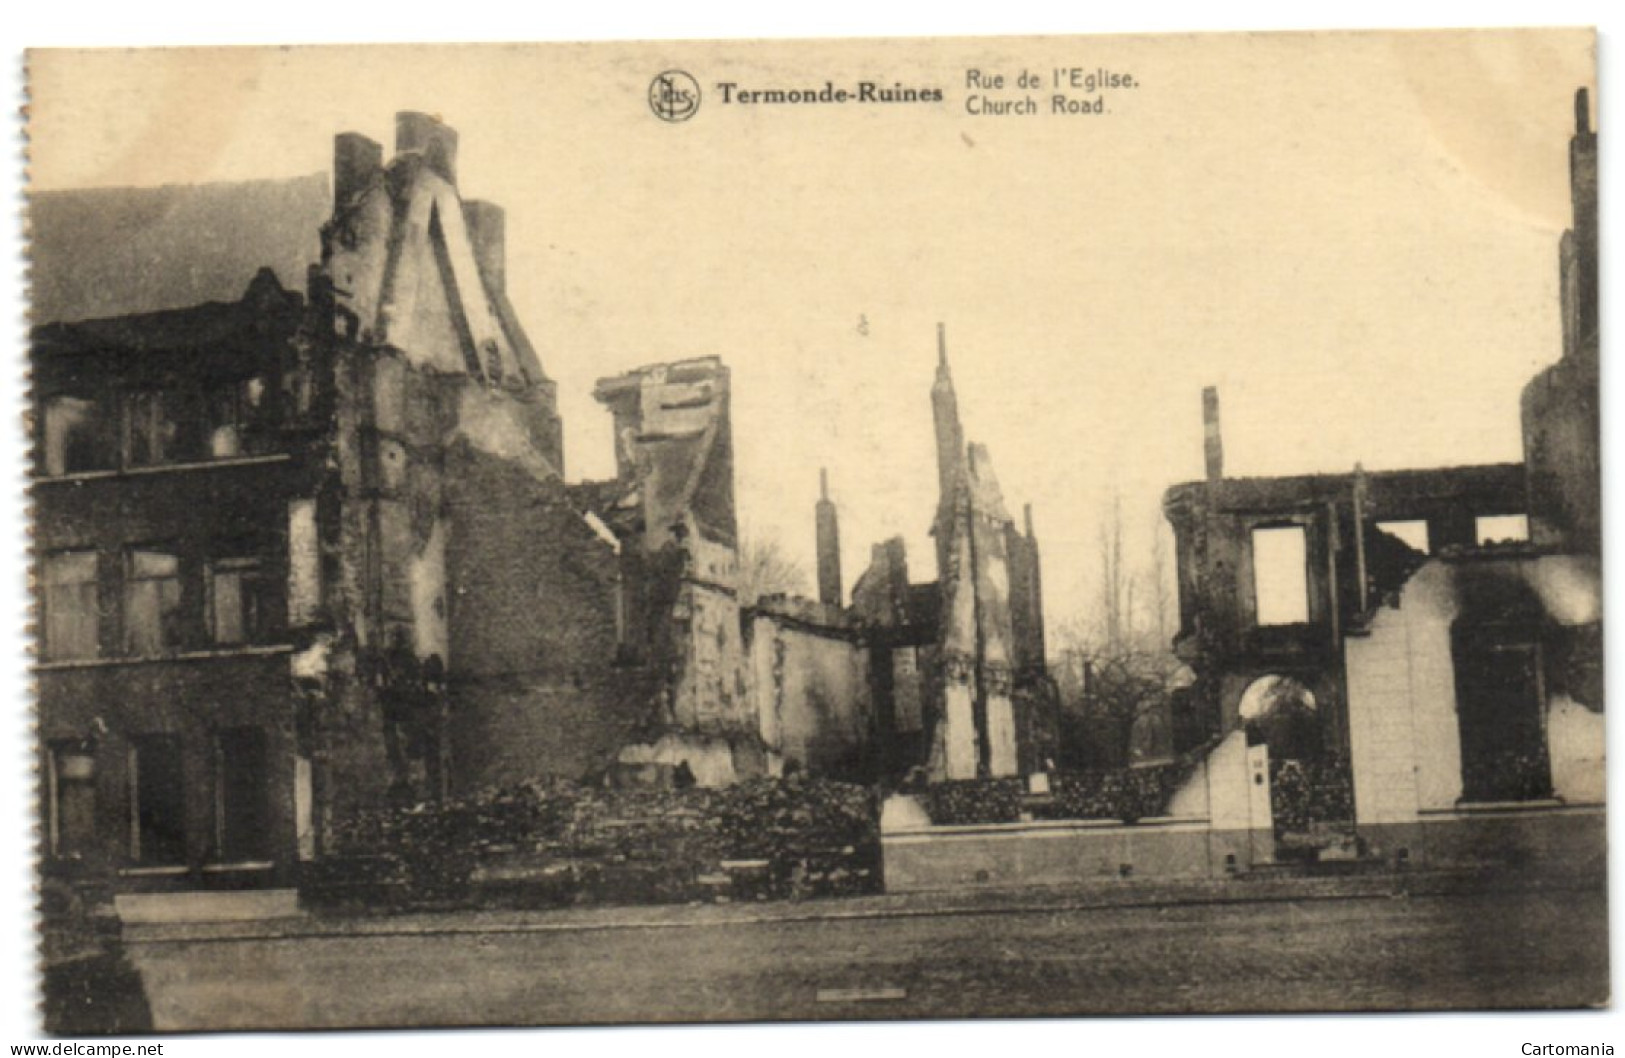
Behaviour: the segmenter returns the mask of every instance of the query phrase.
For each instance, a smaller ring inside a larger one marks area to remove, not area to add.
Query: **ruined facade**
[[[1008,514],[985,446],[965,443],[944,343],[939,331],[939,364],[931,395],[936,430],[939,501],[932,528],[941,576],[935,581],[912,583],[905,543],[900,537],[873,545],[871,559],[844,602],[839,551],[839,510],[823,474],[813,511],[819,599],[776,596],[755,600],[744,612],[749,686],[764,745],[783,766],[862,781],[922,776],[935,781],[1013,775],[1045,769],[1056,755],[1058,695],[1045,667],[1041,567],[1030,507],[1020,529]]]
[[[934,780],[1011,776],[1044,769],[1055,753],[1057,695],[1045,665],[1041,567],[1029,506],[1022,531],[1008,514],[986,446],[965,441],[943,333],[939,330],[939,360],[931,394],[936,441],[939,500],[932,528],[940,577],[934,585],[910,585],[902,540],[876,546],[873,561],[854,587],[853,610],[873,628],[875,658],[871,663],[884,690],[881,725],[887,739],[915,749],[910,765],[923,766]]]
[[[1444,860],[1477,853],[1471,845],[1483,839],[1514,848],[1600,827],[1603,779],[1596,237],[1596,142],[1582,89],[1570,154],[1575,226],[1561,240],[1563,346],[1561,358],[1527,385],[1521,408],[1526,463],[1278,478],[1225,478],[1216,392],[1204,393],[1207,479],[1170,488],[1163,505],[1177,539],[1181,628],[1175,647],[1198,675],[1176,733],[1185,746],[1245,725],[1278,756],[1321,761],[1345,773],[1353,792],[1353,823],[1371,850]],[[1600,840],[1580,846],[1600,855]]]
[[[36,673],[45,870],[109,869],[130,889],[179,885],[228,888],[288,883],[315,847],[308,717],[294,691],[295,652],[308,637],[323,429],[311,377],[296,353],[305,304],[267,269],[235,301],[111,319],[44,324],[33,333],[35,424],[34,540],[39,606]]]
[[[1421,471],[1363,472],[1272,478],[1225,478],[1210,463],[1211,479],[1175,486],[1164,497],[1164,510],[1175,534],[1180,612],[1176,651],[1195,670],[1202,690],[1195,698],[1198,709],[1178,718],[1176,737],[1181,749],[1238,726],[1244,695],[1259,680],[1272,675],[1294,679],[1311,693],[1325,748],[1346,751],[1347,725],[1341,658],[1345,637],[1367,625],[1375,609],[1399,589],[1427,556],[1447,548],[1470,549],[1480,544],[1479,526],[1495,533],[1500,518],[1521,518],[1525,509],[1524,477],[1519,465],[1503,464]]]
[[[599,385],[613,416],[620,472],[615,482],[566,484],[556,394],[506,297],[503,211],[458,194],[455,131],[425,114],[399,114],[394,155],[357,133],[336,138],[332,206],[302,298],[263,270],[239,301],[35,328],[37,554],[41,602],[40,724],[47,863],[69,871],[89,862],[114,870],[127,888],[284,886],[297,880],[300,863],[320,857],[358,812],[536,776],[588,777],[637,763],[686,764],[701,782],[725,782],[769,767],[746,679],[736,572],[727,371],[714,359],[645,369]]]
[[[426,717],[433,730],[406,730],[392,743],[386,703],[383,753],[414,798],[549,775],[585,779],[624,768],[686,771],[704,785],[729,782],[769,767],[746,688],[739,607],[728,372],[715,357],[648,367],[600,381],[594,393],[610,414],[618,475],[608,482],[567,483],[555,392],[506,297],[502,211],[491,204],[461,201],[456,191],[456,135],[436,120],[409,114],[400,117],[395,158],[384,167],[378,146],[354,134],[338,137],[335,168],[336,208],[311,296],[322,334],[354,372],[337,414],[336,462],[344,478],[337,550],[359,563],[340,572],[358,649],[384,652],[368,669],[373,690],[387,697],[403,672],[401,715]],[[340,774],[377,765],[380,749],[357,732],[338,740],[351,759],[333,767]],[[357,784],[345,782],[327,803],[361,795]]]
[[[659,703],[650,732],[618,755],[620,763],[686,767],[701,784],[718,784],[769,770],[770,761],[759,736],[754,704],[746,686],[744,646],[738,592],[738,553],[728,371],[716,357],[642,368],[598,383],[594,394],[612,413],[617,467],[615,480],[577,487],[578,502],[606,524],[618,540],[626,661],[650,669]]]
[[[941,603],[938,641],[942,708],[932,735],[930,773],[948,779],[1014,775],[1043,768],[1034,745],[1023,755],[1018,744],[1018,722],[1017,678],[1029,689],[1044,673],[1041,589],[1036,541],[1031,534],[1031,510],[1026,510],[1027,535],[1018,531],[1006,509],[988,451],[982,444],[965,444],[945,345],[939,333],[939,362],[932,392],[940,491],[938,508],[932,531],[937,547]]]
[[[471,635],[465,616],[500,628],[513,600],[497,596],[468,607],[466,581],[509,556],[479,517],[486,490],[498,505],[522,496],[542,507],[563,466],[554,390],[505,297],[503,213],[489,204],[463,201],[456,187],[457,133],[428,115],[404,113],[397,117],[395,153],[386,164],[380,144],[350,132],[335,138],[333,216],[322,230],[322,259],[310,278],[310,322],[305,336],[332,392],[327,479],[318,502],[319,548],[327,565],[320,579],[317,640],[302,676],[315,703],[318,797],[322,810],[341,819],[357,808],[443,796],[467,767],[452,769],[453,758],[466,756],[466,730],[479,722],[493,682],[511,675],[515,653],[530,654],[555,631],[544,620],[525,624],[523,651],[502,635]],[[569,531],[544,513],[537,520],[567,541]],[[450,724],[453,711],[474,721]]]

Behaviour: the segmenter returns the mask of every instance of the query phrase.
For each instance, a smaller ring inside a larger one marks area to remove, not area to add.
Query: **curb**
[[[484,935],[691,929],[795,923],[1008,915],[1192,907],[1220,907],[1256,903],[1321,902],[1602,889],[1602,880],[1585,877],[1549,879],[1500,874],[1431,872],[1352,879],[1295,878],[1172,885],[1166,883],[1088,887],[954,891],[850,898],[854,901],[883,901],[879,906],[840,906],[849,901],[768,905],[685,905],[660,908],[569,908],[541,911],[462,910],[385,916],[304,914],[294,917],[254,921],[125,925],[122,937],[127,944],[157,944],[326,939],[375,936]]]

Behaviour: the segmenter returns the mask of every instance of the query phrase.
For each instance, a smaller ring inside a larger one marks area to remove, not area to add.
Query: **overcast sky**
[[[751,534],[775,537],[810,571],[818,468],[826,465],[840,510],[847,587],[866,563],[871,542],[905,535],[917,580],[933,574],[927,531],[936,497],[929,392],[942,320],[968,438],[988,444],[1012,515],[1034,504],[1051,622],[1088,615],[1098,567],[1095,540],[1112,495],[1120,492],[1134,556],[1147,556],[1162,489],[1202,474],[1200,387],[1220,386],[1228,473],[1256,475],[1519,460],[1519,389],[1559,352],[1556,244],[1568,222],[1567,159],[1574,89],[1594,79],[1589,32],[1537,33],[1168,37],[914,42],[37,53],[31,59],[33,177],[38,188],[144,185],[291,176],[329,169],[333,134],[355,129],[389,144],[397,109],[437,112],[461,132],[460,188],[507,208],[510,295],[560,393],[571,479],[613,474],[608,416],[589,397],[594,379],[641,364],[715,353],[733,368],[740,518]],[[1131,74],[1139,86],[1106,93],[1107,114],[990,117],[967,113],[966,71],[1049,74],[1057,66]],[[716,84],[795,89],[863,81],[943,89],[943,102],[864,106],[723,104]],[[673,67],[691,72],[705,96],[691,121],[665,124],[646,105],[653,74]]]

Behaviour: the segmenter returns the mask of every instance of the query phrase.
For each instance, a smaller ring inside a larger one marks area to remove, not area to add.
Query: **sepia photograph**
[[[1559,29],[33,49],[25,57],[31,748],[34,838],[39,1025],[47,1037],[328,1030],[1411,1012],[1598,1011],[1610,1005],[1603,628],[1597,33]],[[1609,1024],[1566,1020],[1552,1035],[1601,1055]]]

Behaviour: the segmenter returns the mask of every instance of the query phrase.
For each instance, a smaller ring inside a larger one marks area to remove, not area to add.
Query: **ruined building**
[[[1025,511],[1026,534],[1018,530],[1007,512],[987,449],[982,444],[965,444],[943,337],[939,330],[939,362],[932,395],[938,458],[940,497],[932,531],[937,548],[941,604],[937,642],[942,683],[941,708],[930,749],[932,774],[954,779],[981,775],[1006,776],[1044,769],[1036,741],[1018,739],[1018,730],[1034,728],[1027,714],[1040,700],[1046,682],[1040,572],[1030,506]]]
[[[939,363],[932,396],[937,439],[939,503],[932,529],[942,575],[934,582],[912,583],[902,538],[873,545],[871,562],[853,585],[850,604],[844,603],[839,547],[839,511],[823,473],[814,513],[818,600],[773,595],[753,601],[743,610],[748,689],[763,744],[781,765],[855,781],[897,780],[914,773],[936,780],[1015,775],[1042,769],[1055,756],[1057,695],[1045,668],[1040,563],[1029,507],[1024,532],[1006,512],[986,448],[964,439],[944,341],[939,331]]]
[[[47,869],[111,868],[126,888],[286,886],[360,811],[538,775],[594,776],[624,764],[685,763],[701,781],[723,782],[770,766],[745,684],[736,570],[727,372],[714,358],[644,369],[598,386],[613,419],[619,471],[613,482],[567,485],[555,391],[507,298],[503,211],[458,193],[456,133],[432,116],[399,114],[393,156],[360,134],[336,137],[331,209],[301,297],[263,269],[238,300],[41,324],[33,332],[40,651],[37,666]]]
[[[759,738],[753,704],[746,688],[738,586],[738,559],[728,370],[714,357],[644,368],[597,383],[596,396],[613,414],[617,476],[612,482],[585,484],[574,491],[579,506],[611,528],[620,560],[619,611],[622,623],[622,663],[644,668],[653,684],[658,708],[644,714],[638,740],[622,749],[616,759],[623,764],[686,765],[701,784],[718,784],[769,770],[767,748]]]
[[[853,587],[851,606],[841,609],[837,511],[825,488],[816,508],[820,604],[795,607],[792,600],[771,601],[757,607],[757,641],[768,627],[793,628],[799,640],[822,637],[819,661],[754,668],[758,686],[772,675],[774,692],[763,697],[762,716],[785,715],[784,671],[822,672],[821,690],[790,701],[790,714],[807,717],[798,725],[841,747],[847,770],[898,776],[918,768],[934,780],[1010,776],[1043,769],[1054,753],[1057,696],[1046,671],[1039,553],[1028,507],[1024,532],[1008,516],[986,447],[964,441],[943,333],[939,330],[939,363],[932,391],[940,496],[933,525],[940,575],[935,583],[911,584],[904,541],[897,539],[874,545],[871,562]]]
[[[312,597],[323,426],[311,383],[296,354],[305,303],[263,270],[237,300],[110,319],[43,324],[33,334],[36,465],[33,492],[38,602],[36,671],[44,868],[70,872],[85,864],[117,870],[128,888],[207,885],[236,888],[288,884],[298,860],[313,855],[312,750],[295,686],[295,648],[314,615]]]
[[[1599,505],[1596,142],[1582,89],[1570,152],[1573,225],[1561,242],[1563,345],[1560,359],[1528,384],[1521,404],[1526,463],[1269,478],[1225,477],[1216,392],[1204,393],[1207,476],[1168,490],[1163,505],[1177,541],[1181,628],[1175,648],[1198,675],[1177,733],[1185,747],[1247,724],[1277,757],[1321,762],[1351,780],[1356,829],[1370,847],[1405,856],[1450,859],[1489,833],[1509,846],[1600,829],[1603,782]]]

